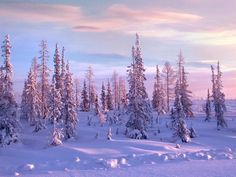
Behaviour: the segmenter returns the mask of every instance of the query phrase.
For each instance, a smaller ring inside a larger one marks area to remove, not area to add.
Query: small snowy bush
[[[128,137],[132,138],[133,139],[147,139],[148,137],[147,133],[145,131],[141,131],[137,129],[135,129],[133,130],[128,133]]]
[[[9,120],[2,120],[0,123],[0,145],[10,145],[12,143],[16,143],[18,140],[18,135],[16,131],[17,126],[16,124],[17,122]]]

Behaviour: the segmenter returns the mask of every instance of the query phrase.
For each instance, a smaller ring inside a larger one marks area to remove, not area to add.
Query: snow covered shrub
[[[194,138],[198,136],[197,135],[195,130],[192,126],[189,130],[190,132],[190,138]]]
[[[16,143],[18,140],[18,135],[16,131],[18,127],[17,122],[9,120],[1,120],[0,123],[0,145],[10,145],[12,143]]]
[[[145,131],[141,131],[137,129],[135,129],[133,130],[127,133],[129,134],[127,136],[133,139],[147,139],[148,137],[147,133]]]
[[[53,132],[53,137],[51,145],[56,146],[61,145],[62,144],[62,140],[64,136],[62,131],[60,130],[62,129],[55,129]]]
[[[112,133],[111,126],[108,130],[107,136],[107,140],[111,140],[112,138]]]

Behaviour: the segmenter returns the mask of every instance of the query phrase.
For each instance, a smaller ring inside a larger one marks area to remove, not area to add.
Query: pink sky
[[[7,32],[12,36],[13,52],[12,60],[15,67],[16,80],[23,82],[32,58],[38,55],[38,44],[43,39],[47,39],[51,53],[52,58],[56,41],[60,46],[64,45],[67,50],[67,56],[74,64],[72,68],[75,74],[82,79],[87,66],[92,65],[97,72],[99,78],[103,77],[107,80],[107,73],[112,73],[115,69],[121,72],[120,75],[125,75],[126,66],[130,63],[131,47],[134,42],[135,32],[139,33],[141,40],[143,58],[147,69],[147,74],[154,74],[156,64],[161,66],[168,60],[175,65],[180,48],[183,52],[186,63],[186,68],[189,73],[190,88],[193,90],[193,94],[195,98],[205,97],[207,88],[210,87],[210,65],[215,64],[219,60],[222,66],[224,88],[227,98],[236,98],[236,84],[235,86],[236,63],[235,59],[236,53],[236,17],[235,13],[236,1],[211,0],[207,1],[199,0],[180,0],[176,1],[170,0],[154,0],[146,1],[142,0],[100,1],[76,1],[72,0],[66,1],[62,0],[54,1],[43,0],[39,1],[3,1],[0,2],[0,10],[1,40]],[[148,83],[149,87],[152,88],[152,79]]]

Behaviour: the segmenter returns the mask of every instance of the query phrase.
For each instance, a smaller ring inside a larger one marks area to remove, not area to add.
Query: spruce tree
[[[153,107],[158,114],[159,115],[164,114],[165,112],[165,95],[162,84],[160,73],[158,66],[157,64],[156,69],[156,73],[154,86],[153,97],[152,104],[153,102]]]
[[[58,44],[56,44],[56,46],[54,56],[54,74],[56,87],[58,90],[61,86],[61,84],[60,77],[61,79],[60,74],[61,76],[60,71],[60,57],[59,53]]]
[[[56,77],[54,76],[56,76],[54,73],[52,80],[51,86],[51,90],[49,109],[49,116],[53,124],[55,121],[59,121],[59,120],[61,117],[61,110],[62,106],[60,90],[61,89],[57,88]]]
[[[57,86],[56,83],[55,75],[54,75],[52,80],[51,89],[51,99],[50,110],[50,114],[49,114],[51,119],[53,123],[53,127],[52,140],[51,144],[55,146],[58,145],[62,144],[63,133],[62,130],[62,121],[59,121],[61,117],[61,109],[62,105],[61,98],[60,89],[55,86]]]
[[[80,100],[79,96],[80,90],[79,84],[79,80],[77,77],[75,80],[75,94],[76,106],[76,110],[79,110],[80,104]]]
[[[13,91],[13,85],[12,78],[13,70],[12,66],[10,62],[11,50],[11,46],[10,39],[9,35],[6,35],[4,42],[3,40],[2,51],[2,56],[4,60],[4,65],[0,68],[3,70],[1,75],[3,76],[1,80],[2,80],[2,91],[0,99],[0,145],[8,145],[12,143],[14,143],[18,141],[18,135],[19,123],[16,116],[17,110],[17,105]]]
[[[61,57],[60,70],[61,68],[60,73],[60,88],[61,100],[62,104],[61,111],[61,120],[63,120],[64,122],[65,118],[65,100],[66,102],[65,97],[65,82],[66,72],[65,57],[65,49],[63,46],[62,51]]]
[[[65,86],[65,138],[68,139],[74,137],[76,134],[75,129],[76,131],[76,126],[78,121],[77,118],[76,106],[74,92],[74,88],[72,79],[72,75],[70,72],[69,67],[69,63],[67,63],[66,68]]]
[[[193,117],[192,105],[191,96],[192,93],[189,89],[188,91],[188,86],[186,74],[187,74],[184,69],[184,66],[182,66],[182,71],[181,75],[182,77],[181,81],[182,81],[180,86],[180,90],[181,100],[184,112],[185,112],[186,118]]]
[[[208,88],[206,103],[205,106],[205,110],[206,116],[205,121],[208,121],[209,123],[211,116],[211,107],[210,92]]]
[[[110,82],[108,79],[107,88],[106,102],[107,110],[111,111],[109,110],[113,110],[113,100],[111,88],[110,83]]]
[[[37,82],[35,73],[33,68],[31,68],[29,73],[27,83],[26,90],[27,104],[28,110],[27,114],[28,120],[30,124],[35,126],[34,132],[37,132],[44,128],[44,126],[42,122],[42,116],[41,101],[40,96],[41,96],[39,91],[37,88]]]
[[[89,110],[89,103],[87,89],[86,81],[84,79],[83,89],[81,93],[81,103],[80,108],[81,106],[81,111],[86,112],[90,111]]]
[[[101,94],[101,99],[100,97],[102,106],[102,111],[105,112],[106,110],[106,94],[105,87],[104,83],[102,83]]]
[[[173,136],[176,140],[176,138],[180,138],[182,142],[189,142],[190,140],[190,132],[188,128],[187,129],[187,125],[184,120],[186,116],[182,105],[180,91],[180,84],[178,80],[177,81],[175,89],[175,99],[174,104],[173,111],[171,111],[172,127],[173,132]]]
[[[213,99],[215,112],[215,116],[217,120],[217,128],[219,131],[221,126],[223,128],[228,126],[227,125],[227,124],[224,117],[224,113],[226,112],[225,97],[225,96],[222,90],[223,88],[222,79],[221,81],[222,75],[222,73],[220,69],[220,65],[218,61],[217,66],[217,71],[215,76],[213,65],[212,68],[212,83],[214,91],[213,89],[212,93],[213,91]]]
[[[26,92],[27,86],[27,81],[25,81],[24,84],[24,86],[21,97],[20,112],[20,120],[27,120],[28,122],[28,118],[29,119],[27,115],[28,111],[28,104]]]
[[[141,51],[139,43],[139,37],[137,33],[136,36],[136,42],[135,47],[132,47],[132,51],[133,63],[128,68],[128,73],[129,91],[128,95],[129,99],[129,103],[127,112],[129,115],[129,119],[127,123],[126,122],[126,127],[130,129],[129,130],[128,136],[132,138],[139,139],[144,139],[148,138],[147,134],[147,130],[148,126],[151,122],[152,118],[151,113],[151,109],[148,97],[144,83],[146,79],[144,72],[145,72],[143,61],[141,55]]]

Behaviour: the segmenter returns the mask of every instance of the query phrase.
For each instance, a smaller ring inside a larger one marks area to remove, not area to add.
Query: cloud
[[[73,5],[42,3],[2,3],[0,7],[0,18],[14,21],[21,19],[21,22],[36,24],[43,23],[48,23],[61,26],[65,28],[70,28],[76,32],[108,32],[113,31],[128,34],[133,34],[137,32],[146,37],[163,38],[169,40],[183,41],[189,43],[197,44],[214,45],[222,46],[223,45],[236,45],[236,34],[235,25],[226,25],[224,27],[210,23],[213,20],[197,14],[184,12],[183,10],[168,9],[159,7],[148,7],[136,8],[130,7],[124,4],[114,4],[107,7],[98,13],[96,17],[83,12],[87,9],[83,9],[79,6]]]
[[[75,22],[76,20],[80,20],[82,17],[80,7],[76,6],[58,4],[54,4],[26,3],[12,3],[8,4],[1,4],[0,9],[0,17],[2,17],[6,18],[10,20],[18,21],[20,18],[21,22],[40,23],[44,22],[61,23],[70,24]]]
[[[199,20],[203,17],[197,15],[179,12],[175,12],[158,9],[145,9],[139,10],[133,9],[125,5],[121,4],[115,4],[110,6],[102,13],[102,17],[98,18],[91,17],[82,13],[80,6],[64,5],[60,4],[20,3],[12,3],[10,4],[2,4],[0,7],[0,17],[6,17],[12,20],[21,19],[22,22],[40,23],[45,22],[57,23],[61,23],[65,25],[69,25],[73,30],[78,31],[110,31],[119,30],[124,31],[134,29],[139,26],[143,28],[147,26],[154,26],[158,24],[167,23],[178,23],[189,22]]]
[[[77,25],[79,26],[74,26],[73,28],[74,30],[83,31],[99,31],[100,29],[100,28],[93,26]]]
[[[125,19],[130,21],[130,20],[138,22],[153,23],[157,24],[164,23],[172,23],[183,22],[183,20],[192,21],[199,20],[203,17],[193,14],[178,12],[166,11],[161,9],[153,8],[147,8],[149,9],[142,8],[142,10],[140,10],[132,9],[123,4],[115,4],[111,6],[110,6],[107,11],[107,15],[114,18]]]

